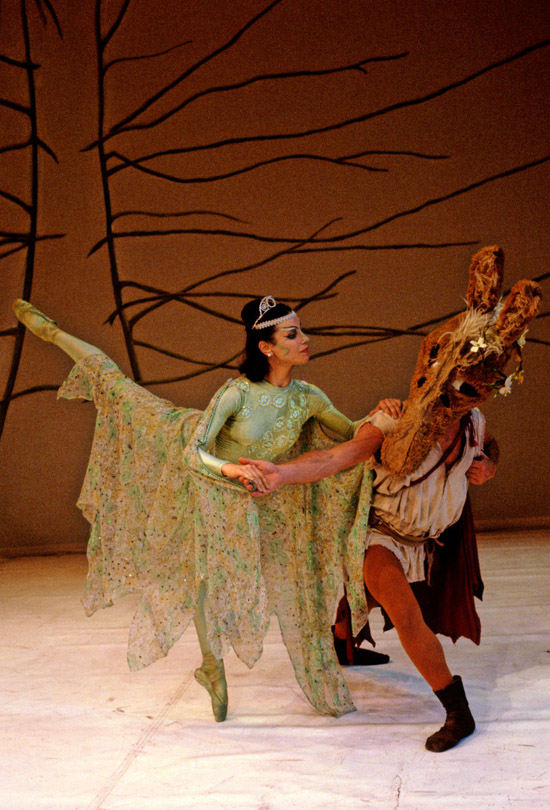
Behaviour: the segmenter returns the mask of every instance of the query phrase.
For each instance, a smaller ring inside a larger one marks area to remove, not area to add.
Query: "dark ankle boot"
[[[444,725],[427,739],[425,746],[430,752],[443,752],[457,745],[462,739],[471,734],[475,729],[475,722],[471,713],[460,676],[454,676],[453,682],[443,689],[433,692],[446,710],[447,716]]]
[[[334,645],[338,660],[341,666],[369,666],[387,664],[390,660],[388,655],[376,652],[373,650],[365,649],[353,646],[352,651],[353,660],[349,662],[346,639],[340,639],[335,636],[333,628]]]

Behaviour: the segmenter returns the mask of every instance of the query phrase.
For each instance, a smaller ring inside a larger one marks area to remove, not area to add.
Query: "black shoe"
[[[369,666],[386,664],[391,660],[388,655],[379,653],[374,651],[357,647],[353,647],[353,662],[349,663],[347,655],[347,645],[345,639],[340,639],[334,636],[334,643],[335,649],[339,663],[343,666]]]

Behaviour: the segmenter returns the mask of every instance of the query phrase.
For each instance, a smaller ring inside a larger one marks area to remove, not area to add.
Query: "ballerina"
[[[354,708],[336,659],[330,625],[342,579],[357,593],[362,589],[362,547],[346,538],[360,500],[369,506],[370,474],[358,468],[319,486],[278,493],[260,502],[250,498],[243,481],[262,491],[267,485],[262,473],[253,465],[238,465],[239,456],[280,460],[311,448],[331,446],[321,427],[346,440],[353,436],[354,424],[336,409],[317,386],[292,378],[292,369],[309,362],[309,342],[296,313],[270,296],[248,302],[240,313],[246,329],[246,348],[240,376],[222,385],[204,412],[174,406],[128,379],[101,350],[63,331],[56,323],[20,298],[13,305],[17,317],[31,332],[66,352],[76,364],[58,395],[93,399],[99,412],[90,460],[78,504],[92,526],[88,549],[89,569],[83,602],[88,615],[132,591],[141,592],[141,601],[130,628],[128,658],[131,670],[146,666],[167,653],[193,617],[203,659],[194,677],[209,692],[215,720],[225,720],[229,699],[222,655],[231,647],[249,667],[260,657],[271,614],[276,613],[298,682],[318,712],[339,715]],[[397,416],[398,401],[386,400],[378,405]]]

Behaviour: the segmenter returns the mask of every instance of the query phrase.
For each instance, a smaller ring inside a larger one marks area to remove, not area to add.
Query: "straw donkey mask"
[[[420,465],[436,442],[445,435],[452,424],[497,391],[508,394],[513,378],[521,380],[521,348],[527,326],[538,312],[542,291],[537,283],[529,280],[518,281],[504,300],[500,299],[503,274],[504,255],[501,248],[492,245],[477,252],[471,262],[466,300],[468,308],[431,332],[422,342],[407,401],[395,431],[386,438],[382,446],[382,464],[397,475],[409,475]],[[515,372],[507,377],[503,371],[513,354],[519,362]]]

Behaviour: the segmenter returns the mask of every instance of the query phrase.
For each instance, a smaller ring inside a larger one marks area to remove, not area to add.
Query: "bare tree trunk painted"
[[[20,250],[26,250],[24,278],[21,297],[28,301],[31,297],[35,262],[36,244],[39,239],[61,238],[61,234],[38,236],[39,151],[43,148],[55,160],[55,155],[39,137],[35,74],[39,66],[33,63],[28,5],[28,0],[20,0],[20,19],[24,42],[24,60],[14,65],[14,60],[9,60],[13,66],[25,72],[27,81],[28,99],[26,104],[15,104],[2,100],[5,105],[17,110],[29,125],[29,136],[26,142],[5,147],[3,151],[23,148],[29,151],[29,197],[28,202],[2,189],[0,194],[25,211],[28,217],[28,228],[25,234],[4,233],[3,245],[15,245],[0,255],[0,259]],[[0,438],[3,431],[21,360],[25,330],[20,322],[15,328],[5,331],[0,337],[7,337],[13,340],[12,358],[4,393],[0,406]],[[49,2],[45,2],[47,9],[61,34],[55,11]],[[43,390],[48,387],[41,386],[31,390]],[[39,6],[42,16],[46,13]]]

